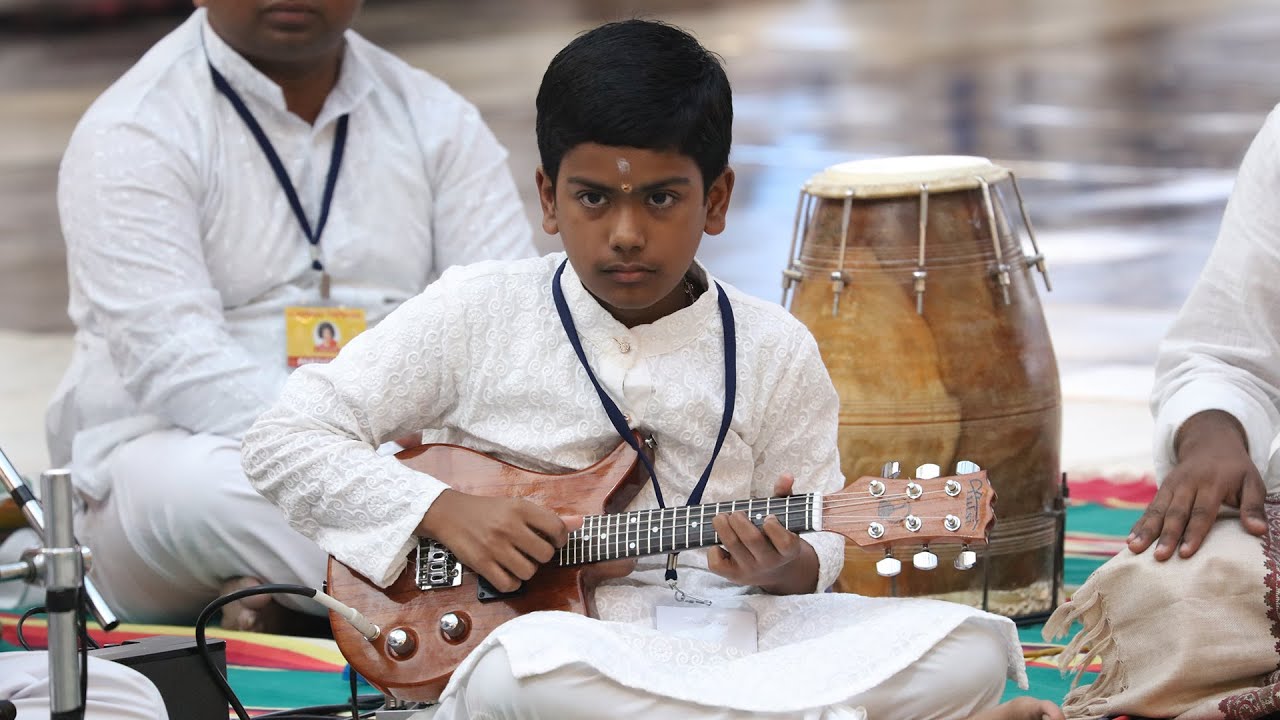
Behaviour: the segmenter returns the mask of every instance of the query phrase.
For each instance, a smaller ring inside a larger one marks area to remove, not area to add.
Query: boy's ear
[[[535,181],[537,186],[539,199],[543,215],[542,224],[543,230],[549,235],[555,235],[559,232],[556,212],[555,189],[553,179],[546,174],[541,166],[538,166],[535,172]]]
[[[729,207],[735,180],[735,173],[731,167],[727,167],[713,183],[707,192],[707,208],[704,232],[709,235],[717,235],[724,231],[726,224],[726,216]]]

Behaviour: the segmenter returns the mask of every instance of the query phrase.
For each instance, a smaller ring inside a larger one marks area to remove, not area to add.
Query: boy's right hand
[[[446,489],[438,496],[418,526],[418,534],[440,541],[466,566],[481,575],[501,592],[512,592],[533,576],[539,564],[548,562],[567,541],[569,529],[561,518],[551,510],[523,499],[483,497]]]

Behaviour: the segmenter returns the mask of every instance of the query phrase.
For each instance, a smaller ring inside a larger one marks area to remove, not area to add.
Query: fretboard
[[[774,515],[789,530],[799,533],[813,530],[816,495],[806,494],[661,509],[640,510],[624,513],[583,517],[583,528],[570,534],[567,544],[559,551],[559,563],[562,567],[629,557],[638,557],[712,546],[719,543],[720,539],[711,522],[717,514],[744,512],[754,525],[760,526],[767,515]]]

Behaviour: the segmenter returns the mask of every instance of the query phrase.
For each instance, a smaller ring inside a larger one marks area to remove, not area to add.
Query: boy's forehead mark
[[[619,172],[624,178],[630,174],[630,162],[624,157],[619,157],[616,161],[616,165]],[[624,180],[620,185],[620,188],[623,193],[631,193],[633,188],[631,183]]]

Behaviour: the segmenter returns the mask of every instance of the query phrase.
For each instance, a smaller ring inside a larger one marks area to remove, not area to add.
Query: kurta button
[[[629,342],[624,338],[614,338],[614,339],[618,346],[621,353],[626,354],[631,350],[631,346]]]

